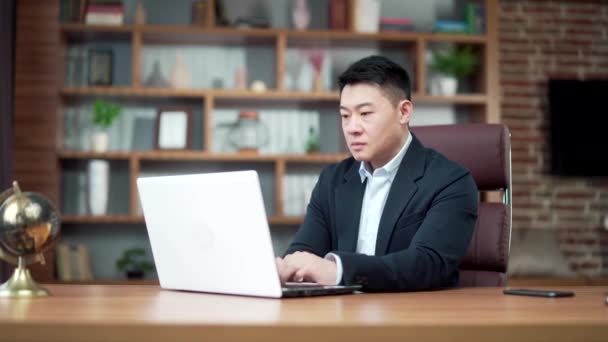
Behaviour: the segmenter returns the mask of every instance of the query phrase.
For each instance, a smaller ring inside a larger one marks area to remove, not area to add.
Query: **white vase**
[[[105,215],[107,211],[109,188],[109,161],[105,160],[92,160],[89,161],[87,173],[88,179],[88,196],[89,212],[93,215]]]
[[[171,85],[175,88],[190,88],[192,84],[191,74],[187,67],[185,61],[184,63],[184,58],[181,52],[176,53],[175,63],[171,71]]]
[[[109,142],[109,136],[108,132],[104,131],[96,131],[91,134],[90,139],[91,149],[96,152],[105,152],[108,150]]]
[[[458,81],[455,77],[451,76],[441,75],[436,75],[431,82],[431,94],[434,95],[449,96],[453,96],[457,93]]]

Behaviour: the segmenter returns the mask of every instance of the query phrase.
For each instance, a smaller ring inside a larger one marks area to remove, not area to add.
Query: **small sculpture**
[[[309,8],[307,0],[295,0],[293,9],[292,18],[294,27],[299,30],[303,30],[307,29],[310,23],[310,17],[311,17]]]

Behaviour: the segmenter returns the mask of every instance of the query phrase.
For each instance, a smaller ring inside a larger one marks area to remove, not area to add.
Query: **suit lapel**
[[[337,231],[338,241],[338,250],[346,252],[355,252],[358,235],[362,202],[366,183],[362,183],[358,171],[360,163],[355,161],[344,177],[344,182],[337,187],[335,194]]]
[[[377,255],[384,255],[387,251],[392,233],[398,219],[418,189],[415,181],[423,175],[425,164],[425,156],[424,147],[414,135],[412,142],[401,163],[391,186],[379,225],[375,253]]]

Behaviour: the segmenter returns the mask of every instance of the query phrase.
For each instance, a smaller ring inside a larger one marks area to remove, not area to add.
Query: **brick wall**
[[[540,229],[555,236],[561,252],[574,274],[591,276],[608,273],[608,233],[600,228],[603,216],[608,214],[608,177],[598,180],[562,178],[549,175],[548,170],[550,163],[548,140],[547,103],[546,92],[548,78],[553,77],[577,79],[608,78],[608,1],[586,1],[500,0],[499,5],[500,72],[501,82],[501,112],[504,123],[508,125],[512,133],[513,159],[513,222],[514,234],[525,235],[527,231]]]

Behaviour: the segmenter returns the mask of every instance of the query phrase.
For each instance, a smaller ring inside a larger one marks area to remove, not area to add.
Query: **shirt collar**
[[[385,174],[389,175],[390,182],[393,180],[402,161],[413,139],[411,132],[408,132],[408,136],[405,143],[397,154],[387,163],[383,166],[374,170],[374,175]],[[367,162],[360,162],[359,173],[362,183],[369,177],[373,177],[368,168]]]

